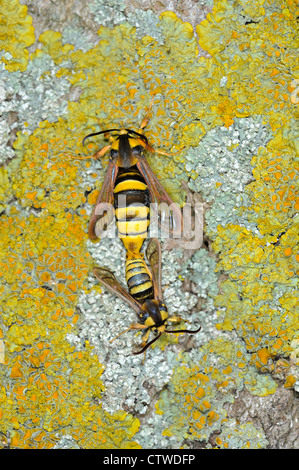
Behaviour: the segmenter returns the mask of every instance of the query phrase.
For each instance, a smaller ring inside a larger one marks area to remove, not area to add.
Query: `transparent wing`
[[[102,267],[97,267],[92,270],[95,276],[109,291],[115,294],[124,301],[138,314],[140,310],[141,306],[139,304],[129,293],[119,282],[114,275],[108,268]]]
[[[116,177],[118,172],[118,168],[114,161],[110,159],[107,169],[104,181],[100,192],[96,202],[90,219],[88,231],[89,237],[91,240],[95,240],[99,238],[103,232],[109,225],[113,221],[114,217],[114,211],[113,204],[114,198],[113,191]]]
[[[146,250],[146,256],[148,260],[150,267],[154,287],[155,299],[158,300],[162,300],[163,296],[162,297],[161,278],[161,248],[158,239],[152,238],[149,243]]]
[[[140,156],[137,165],[147,184],[150,192],[152,206],[156,214],[158,223],[163,230],[177,238],[182,234],[182,216],[180,208],[170,197],[165,190],[151,169],[144,156]]]

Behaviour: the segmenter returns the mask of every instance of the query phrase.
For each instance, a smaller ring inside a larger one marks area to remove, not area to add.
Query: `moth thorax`
[[[132,168],[131,167],[136,165],[138,161],[138,158],[131,153],[130,154],[126,154],[118,155],[116,162],[118,166],[118,167],[126,169]]]

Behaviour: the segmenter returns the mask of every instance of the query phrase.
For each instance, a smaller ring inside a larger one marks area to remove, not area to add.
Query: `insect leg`
[[[180,316],[172,316],[168,318],[168,321],[173,322],[177,322],[177,323],[181,322],[185,322],[190,324],[191,322],[185,319]]]
[[[154,95],[151,101],[150,105],[144,118],[140,126],[139,131],[141,134],[143,130],[146,127],[150,120],[149,115],[151,111],[153,105],[154,99]]]
[[[98,159],[104,156],[107,152],[110,149],[111,145],[108,145],[104,147],[91,156],[69,156],[70,158],[82,160],[89,159],[91,158]]]
[[[149,336],[151,330],[149,328],[148,331],[145,332],[145,334],[143,334],[142,339],[141,348],[145,347],[147,344],[147,343]]]
[[[167,156],[172,156],[177,154],[181,152],[184,148],[185,147],[180,148],[177,152],[171,153],[164,152],[159,150],[154,149],[148,142],[145,147],[145,150],[147,150],[151,153],[155,153]]]
[[[137,323],[135,324],[131,324],[130,327],[120,333],[108,342],[112,342],[123,334],[133,329],[143,329],[148,328],[147,326],[142,324]]]

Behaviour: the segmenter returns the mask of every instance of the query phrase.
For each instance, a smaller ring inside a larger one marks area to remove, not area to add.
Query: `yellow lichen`
[[[17,70],[24,71],[27,67],[29,55],[27,48],[35,42],[34,29],[32,25],[32,17],[27,14],[27,6],[20,4],[18,0],[2,0],[0,7],[0,49],[6,52],[2,57],[2,61],[6,64],[6,68],[10,73]]]

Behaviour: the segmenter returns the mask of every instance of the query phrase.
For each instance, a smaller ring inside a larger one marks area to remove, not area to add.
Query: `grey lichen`
[[[66,113],[68,104],[68,95],[71,85],[67,79],[56,75],[59,69],[54,63],[50,56],[45,54],[29,61],[27,69],[23,72],[18,71],[10,73],[5,69],[4,64],[0,64],[0,114],[1,118],[0,131],[0,163],[13,156],[13,151],[11,147],[8,143],[12,134],[20,130],[29,134],[33,132],[41,121],[46,120],[53,122]]]
[[[223,428],[221,435],[221,441],[227,448],[232,449],[243,449],[250,448],[250,449],[267,448],[268,442],[262,429],[257,429],[251,422],[241,424],[237,423],[235,419],[229,419]]]
[[[196,294],[202,298],[214,297],[218,292],[218,288],[217,284],[218,280],[218,277],[215,270],[217,265],[216,261],[209,253],[206,249],[202,248],[193,254],[193,255],[189,260],[184,263],[180,271],[180,274],[191,281],[193,285],[193,290]]]
[[[254,231],[256,227],[249,223],[246,217],[241,213],[240,208],[250,206],[250,200],[244,190],[246,185],[253,180],[251,160],[261,146],[265,146],[271,137],[271,132],[263,125],[261,117],[236,119],[233,125],[228,128],[222,127],[213,129],[206,134],[198,146],[188,151],[185,167],[188,172],[192,173],[192,178],[189,183],[190,190],[201,193],[205,201],[212,203],[212,207],[206,212],[207,229],[209,234],[215,233],[219,224],[224,226],[228,223],[236,223]]]
[[[127,21],[132,25],[136,27],[136,33],[137,37],[149,36],[157,40],[159,44],[163,44],[164,40],[164,36],[161,34],[161,30],[158,27],[159,20],[159,16],[151,10],[142,10],[138,9],[133,12],[128,13],[127,17]]]
[[[72,44],[75,50],[83,50],[81,51],[86,52],[90,49],[95,46],[94,41],[91,34],[89,36],[87,31],[82,27],[78,23],[75,19],[71,23],[66,25],[62,32],[62,44]]]
[[[94,20],[102,26],[114,26],[124,22],[128,22],[136,28],[136,33],[137,37],[150,36],[158,41],[159,45],[163,43],[163,36],[158,27],[159,19],[159,15],[150,10],[134,9],[134,12],[125,13],[126,4],[121,0],[109,0],[108,2],[103,0],[94,0],[89,6],[90,11],[94,14]]]
[[[67,434],[61,437],[61,438],[53,448],[54,449],[80,449],[80,447],[76,442],[74,438],[70,435]]]
[[[93,0],[88,6],[93,16],[94,21],[103,26],[113,26],[126,21],[126,16],[125,18],[124,12],[126,5],[124,1],[120,0]]]

